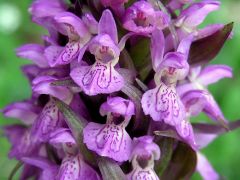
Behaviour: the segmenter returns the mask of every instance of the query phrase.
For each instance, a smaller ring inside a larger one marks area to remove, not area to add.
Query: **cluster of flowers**
[[[50,35],[41,36],[45,44],[30,44],[24,45],[17,49],[17,55],[22,58],[30,59],[35,64],[25,65],[22,69],[32,86],[32,95],[30,99],[7,106],[3,111],[5,116],[20,119],[24,124],[3,127],[5,134],[11,142],[12,146],[9,156],[18,160],[23,164],[21,179],[32,177],[46,180],[53,179],[129,179],[133,180],[148,179],[158,180],[161,175],[157,167],[162,167],[166,153],[160,153],[161,142],[168,140],[173,140],[173,146],[167,150],[173,153],[177,150],[178,144],[182,144],[193,151],[197,161],[192,170],[198,170],[203,178],[212,180],[220,178],[207,160],[199,151],[226,129],[231,128],[226,120],[214,98],[208,90],[207,86],[223,78],[232,78],[232,69],[225,65],[206,65],[206,61],[213,59],[231,34],[231,25],[213,24],[200,29],[198,27],[209,13],[219,8],[221,2],[214,0],[205,0],[196,2],[192,0],[148,1],[109,0],[91,1],[35,0],[29,10],[33,21],[47,29]],[[195,132],[194,126],[190,122],[190,118],[203,112],[217,123],[209,130],[216,129],[215,133],[204,133],[202,126]],[[171,165],[171,156],[165,169]],[[189,156],[186,151],[182,156]],[[214,49],[208,48],[205,42]]]

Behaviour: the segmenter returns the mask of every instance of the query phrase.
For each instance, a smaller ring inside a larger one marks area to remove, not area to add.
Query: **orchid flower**
[[[169,18],[166,14],[161,11],[156,11],[150,3],[146,1],[142,0],[136,2],[128,8],[125,12],[123,19],[123,27],[128,30],[137,33],[145,33],[147,34],[153,32],[156,28],[161,30],[168,26],[169,22]]]
[[[154,160],[159,160],[160,158],[160,150],[158,145],[153,142],[153,137],[149,136],[142,136],[144,137],[134,138],[133,141],[133,148],[131,156],[131,160],[133,168],[133,169],[128,175],[128,179],[131,180],[146,179],[159,180],[158,176],[157,175],[154,170]]]
[[[230,67],[223,65],[210,65],[201,70],[201,67],[196,67],[191,69],[188,77],[188,81],[178,86],[178,91],[181,97],[186,105],[187,109],[191,104],[191,109],[192,113],[190,113],[194,116],[198,115],[202,111],[212,119],[216,121],[225,126],[226,126],[227,122],[217,103],[214,99],[210,92],[207,90],[207,86],[216,82],[223,78],[231,78],[232,76],[232,70]],[[192,101],[195,105],[193,106]]]
[[[135,114],[134,105],[131,101],[119,97],[115,97],[111,98],[109,97],[107,101],[101,105],[100,110],[101,115],[107,115],[107,120],[106,124],[99,124],[91,122],[86,126],[83,132],[84,136],[84,142],[90,150],[95,151],[99,155],[111,158],[117,161],[122,162],[128,160],[131,152],[132,140],[128,134],[125,129],[129,122],[131,118],[131,116]],[[123,117],[124,119],[120,118]]]
[[[178,132],[181,136],[185,138],[192,134],[192,130],[190,123],[186,119],[185,107],[181,101],[179,96],[176,90],[176,81],[185,78],[189,69],[189,66],[187,62],[189,48],[192,40],[192,35],[180,42],[177,52],[170,52],[163,56],[164,52],[164,37],[162,31],[156,30],[158,31],[153,32],[152,39],[152,52],[153,68],[156,72],[155,77],[156,88],[147,91],[144,94],[141,101],[143,110],[146,115],[150,115],[154,121],[160,121],[175,127]]]
[[[124,80],[122,76],[113,68],[117,65],[122,47],[123,41],[127,41],[124,37],[118,45],[118,41],[117,30],[115,22],[111,12],[109,10],[105,10],[99,22],[98,35],[93,38],[81,51],[82,56],[79,56],[79,61],[81,61],[84,53],[87,49],[94,55],[96,60],[94,64],[90,66],[83,66],[77,67],[72,70],[70,74],[72,78],[82,89],[87,95],[91,95],[104,94],[110,93],[118,91],[122,88],[124,84]]]

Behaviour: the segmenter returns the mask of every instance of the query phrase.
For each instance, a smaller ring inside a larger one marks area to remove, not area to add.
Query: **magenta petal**
[[[87,28],[82,20],[78,17],[72,13],[68,12],[63,12],[54,17],[55,21],[61,25],[61,28],[59,29],[63,34],[68,35],[71,40],[75,40],[77,37],[75,36],[79,36],[85,42],[87,42],[90,38],[90,33],[89,33]]]
[[[42,18],[50,16],[52,16],[52,17],[57,14],[61,12],[65,11],[65,7],[63,2],[60,0],[50,0],[52,1],[46,0],[36,0],[31,6],[29,9],[29,12],[35,17]]]
[[[199,83],[205,86],[206,86],[210,84],[216,83],[218,81],[223,78],[231,78],[232,76],[232,68],[228,66],[224,65],[210,65],[208,66],[202,70],[197,80]]]
[[[44,54],[48,61],[48,65],[49,63],[50,67],[53,67],[60,64],[57,63],[57,59],[59,55],[63,50],[64,48],[60,46],[49,46],[44,50]]]
[[[186,62],[188,57],[189,52],[193,39],[194,36],[191,34],[189,35],[181,40],[181,41],[177,49],[178,54],[179,53],[182,53],[184,56],[185,54]]]
[[[4,115],[4,116],[12,118],[20,119],[23,122],[28,125],[32,124],[37,117],[40,110],[40,108],[39,108],[30,102],[26,102],[28,101],[24,102],[17,102],[7,106],[8,107],[5,107],[3,111]]]
[[[197,149],[197,145],[194,134],[192,125],[191,124],[189,121],[184,119],[180,122],[179,123],[176,127],[176,129],[180,137],[194,149]]]
[[[87,164],[84,161],[79,154],[76,156],[67,156],[64,158],[60,167],[60,169],[57,175],[57,179],[60,180],[66,180],[70,179],[75,180],[99,180],[101,179],[98,175],[96,171]]]
[[[20,159],[24,156],[27,156],[34,153],[35,150],[39,149],[39,146],[34,144],[32,141],[31,136],[31,135],[28,130],[28,129],[20,125],[11,125],[3,128],[4,133],[11,143],[12,145],[11,149],[9,153],[9,157],[12,158]]]
[[[154,121],[163,121],[168,124],[174,126],[178,124],[183,120],[185,115],[185,111],[183,106],[177,94],[176,95],[176,91],[175,87],[171,86],[169,87],[161,83],[159,86],[144,93],[144,94],[141,101],[143,110],[145,114],[146,115],[150,115]]]
[[[217,180],[219,179],[219,175],[218,174],[213,168],[209,162],[203,154],[199,153],[197,153],[197,170],[200,174],[204,180]]]
[[[104,10],[100,19],[99,24],[98,34],[107,34],[111,37],[115,44],[119,43],[118,42],[118,37],[116,24],[112,14],[110,10],[106,9],[108,10]]]
[[[40,76],[36,78],[35,78],[32,83],[33,84],[32,87],[33,92],[39,94],[45,94],[50,95],[54,97],[56,97],[66,102],[69,102],[73,96],[71,92],[67,87],[61,86],[55,86],[50,84],[57,80],[59,80],[58,79],[51,76]]]
[[[58,129],[54,131],[51,133],[49,142],[50,144],[54,144],[69,143],[76,144],[76,142],[71,133],[69,129],[65,128],[58,128]]]
[[[198,32],[197,36],[195,40],[196,42],[196,40],[204,38],[213,34],[224,27],[224,24],[211,24],[203,28],[198,30]]]
[[[104,64],[100,62],[96,62],[94,65],[90,66],[84,66],[73,69],[70,74],[73,80],[82,88],[85,93],[89,95],[106,94],[118,91],[122,88],[124,84],[124,80],[120,74],[115,70],[111,62],[107,64]]]
[[[196,131],[195,136],[196,143],[198,148],[199,146],[199,149],[205,148],[205,147],[215,140],[218,136],[217,134],[211,134],[201,133]]]
[[[95,18],[94,18],[92,14],[88,13],[87,13],[85,14],[84,14],[83,18],[82,16],[83,21],[88,28],[91,33],[93,34],[97,34],[98,32],[98,23]]]
[[[108,157],[113,159],[119,162],[121,162],[129,160],[131,152],[132,141],[130,137],[126,131],[124,126],[122,125],[116,125],[113,123],[104,125],[90,122],[84,129],[83,133],[84,135],[84,142],[90,150],[94,151],[101,156]]]
[[[152,33],[151,42],[151,53],[153,68],[156,72],[162,62],[163,58],[164,52],[165,41],[163,32],[160,30],[156,30]]]
[[[212,119],[223,125],[224,124],[222,123],[227,124],[227,122],[225,118],[218,105],[211,94],[207,91],[195,90],[193,90],[186,93],[182,96],[182,100],[188,112],[190,112],[192,116],[194,116],[198,115],[202,111]]]
[[[42,180],[46,180],[55,179],[55,177],[58,171],[58,166],[46,159],[41,157],[24,157],[23,156],[22,161],[26,163],[37,167],[41,169],[42,171],[40,178]]]
[[[48,67],[48,64],[46,59],[43,54],[45,47],[41,45],[35,44],[26,44],[16,49],[17,56],[22,57],[20,58],[25,58],[30,60],[37,64],[40,67]]]
[[[205,18],[209,13],[218,9],[220,5],[220,3],[219,1],[211,0],[209,1],[205,1],[197,3],[192,4],[191,6],[181,12],[180,16],[178,18],[178,22],[176,23],[183,22],[184,22],[184,25],[191,28],[194,28],[203,22]]]

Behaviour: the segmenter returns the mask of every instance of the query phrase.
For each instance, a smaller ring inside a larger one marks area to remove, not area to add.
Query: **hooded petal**
[[[83,133],[84,135],[84,142],[90,150],[91,150],[102,156],[111,158],[119,162],[121,162],[129,160],[131,153],[132,140],[131,139],[127,132],[126,133],[125,127],[123,124],[119,125],[115,125],[114,123],[103,125],[95,123],[90,122],[84,129]]]
[[[210,65],[203,69],[199,75],[197,81],[201,84],[205,86],[209,85],[210,84],[216,83],[218,81],[223,78],[231,78],[232,76],[232,68],[228,66],[224,65]]]
[[[163,83],[162,82],[159,86],[144,93],[141,103],[142,103],[142,107],[145,114],[146,115],[150,115],[154,121],[163,121],[168,124],[174,126],[178,124],[185,118],[185,112],[184,107],[176,93],[176,91],[175,87],[171,86],[167,86]]]
[[[100,19],[99,24],[98,34],[108,34],[114,42],[116,45],[118,42],[118,37],[116,24],[112,14],[110,10],[106,9],[108,10],[104,10]]]
[[[135,108],[133,102],[129,100],[124,99],[120,97],[108,97],[107,102],[103,103],[100,108],[100,114],[103,116],[108,114],[109,112],[119,114],[125,117],[130,117],[134,115],[135,113]]]
[[[75,82],[79,85],[86,94],[91,95],[103,94],[107,94],[118,91],[122,88],[124,84],[124,80],[120,74],[115,70],[111,62],[107,64],[104,64],[100,62],[96,62],[94,65],[90,66],[84,66],[76,68],[71,71],[70,75]]]
[[[84,161],[79,154],[76,156],[67,156],[64,158],[60,167],[60,169],[57,175],[57,179],[60,180],[66,180],[70,179],[85,180],[85,179],[92,180],[100,180],[100,178],[95,170],[92,168],[87,164]]]
[[[147,157],[152,155],[154,156],[154,160],[159,160],[161,154],[159,146],[153,141],[155,139],[151,136],[141,136],[143,137],[135,138],[133,140],[133,149],[131,157],[132,160],[133,156],[145,156]]]
[[[200,174],[204,180],[218,180],[220,178],[218,174],[213,168],[212,166],[203,154],[199,153],[197,153],[197,170]]]
[[[40,67],[48,67],[47,59],[45,58],[43,54],[45,47],[41,45],[35,44],[26,44],[16,49],[16,53],[18,57],[25,58],[30,60],[37,64]]]
[[[90,34],[87,28],[82,20],[78,17],[72,13],[68,12],[64,12],[59,14],[58,14],[54,17],[55,21],[59,24],[59,31],[70,38],[70,40],[77,40],[80,36],[80,41],[86,43],[90,38]]]

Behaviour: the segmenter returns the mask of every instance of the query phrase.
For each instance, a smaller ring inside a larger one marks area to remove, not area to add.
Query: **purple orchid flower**
[[[109,10],[105,10],[103,13],[101,18],[99,22],[98,35],[91,40],[85,47],[81,49],[81,56],[79,56],[80,62],[84,53],[87,49],[94,55],[96,60],[94,64],[90,66],[84,66],[84,65],[75,68],[71,71],[70,75],[74,81],[78,84],[87,95],[91,95],[104,94],[110,93],[118,91],[122,88],[124,84],[124,80],[122,76],[116,71],[114,67],[118,62],[121,49],[122,50],[124,42],[126,41],[126,36],[122,38],[122,39],[118,45],[118,41],[117,30],[115,22],[111,12]]]
[[[99,124],[91,122],[85,127],[83,132],[84,136],[84,142],[90,150],[95,151],[99,155],[111,158],[119,162],[122,162],[128,160],[130,156],[132,144],[132,141],[125,129],[129,122],[131,118],[131,116],[135,114],[134,105],[131,101],[118,97],[108,98],[107,102],[103,103],[100,108],[101,115],[107,115],[107,120],[106,124]],[[121,120],[121,115],[125,119]]]
[[[154,160],[159,160],[160,158],[160,149],[158,145],[153,142],[153,137],[149,136],[142,136],[144,137],[134,138],[133,141],[133,148],[131,158],[133,170],[128,174],[128,179],[131,180],[146,179],[159,180],[158,176],[157,175],[154,170]]]
[[[162,11],[158,11],[154,10],[153,6],[149,3],[146,1],[142,0],[136,2],[126,10],[123,19],[123,27],[128,30],[137,33],[145,33],[147,34],[152,32],[157,28],[161,30],[168,26],[169,21],[169,17],[164,13]]]
[[[150,90],[145,93],[142,98],[142,106],[145,114],[151,116],[154,121],[163,121],[168,124],[175,125],[179,122],[184,119],[185,114],[184,111],[184,107],[179,98],[176,91],[176,81],[184,78],[188,71],[189,67],[187,62],[188,52],[192,38],[188,38],[181,42],[178,48],[177,52],[171,52],[163,56],[164,50],[164,37],[161,31],[155,31],[152,36],[152,50],[153,68],[156,72],[155,78],[156,88]],[[156,43],[161,41],[163,43]]]
[[[223,65],[211,65],[201,70],[201,67],[192,68],[188,77],[189,81],[178,86],[178,92],[183,100],[184,103],[187,108],[191,105],[191,109],[190,109],[192,116],[194,116],[198,115],[202,111],[212,119],[218,122],[223,125],[224,125],[228,124],[225,118],[218,105],[211,94],[207,89],[207,86],[218,81],[223,78],[231,78],[232,76],[232,70],[230,67]],[[192,104],[194,103],[195,105]]]
[[[96,180],[100,180],[100,178],[96,171],[86,163],[85,163],[82,155],[78,153],[78,149],[76,143],[76,142],[73,137],[69,130],[69,129],[64,128],[60,128],[56,130],[57,131],[51,133],[51,135],[49,143],[51,144],[59,150],[63,149],[64,153],[63,158],[61,165],[57,174],[56,177],[61,180],[73,179],[77,179],[81,180],[85,179]]]
[[[143,110],[146,115],[150,115],[154,121],[160,121],[172,126],[175,127],[180,136],[191,144],[195,144],[194,141],[193,131],[191,126],[186,115],[185,108],[176,90],[176,81],[185,78],[188,72],[189,68],[187,61],[189,48],[192,40],[192,35],[180,42],[177,52],[171,52],[163,56],[164,52],[164,36],[162,32],[157,30],[152,35],[152,52],[153,68],[156,72],[155,77],[156,88],[147,91],[144,94],[141,101]]]
[[[91,37],[91,33],[90,33],[88,28],[85,24],[82,19],[81,19],[75,15],[69,12],[62,12],[53,17],[56,22],[56,29],[63,34],[69,37],[69,41],[63,49],[59,46],[49,46],[46,50],[46,55],[48,59],[49,63],[51,67],[68,64],[72,61],[78,57],[81,48],[89,41]]]

